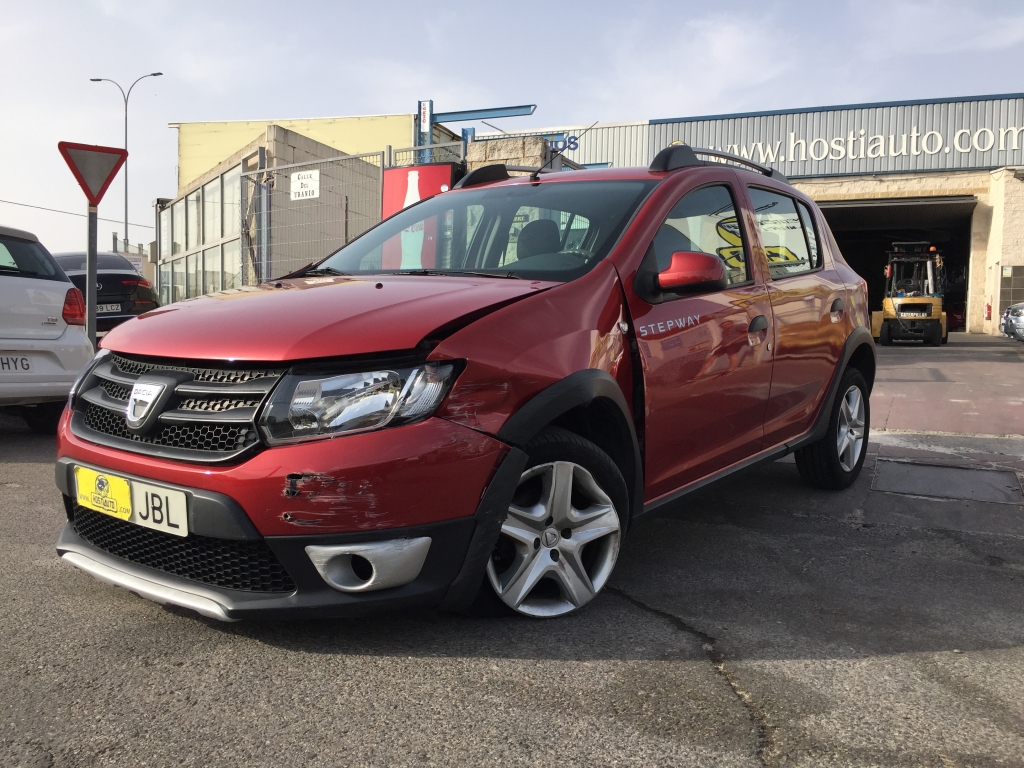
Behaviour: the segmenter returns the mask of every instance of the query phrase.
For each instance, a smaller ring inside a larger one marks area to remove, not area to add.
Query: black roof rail
[[[788,184],[788,178],[779,171],[762,165],[743,157],[718,150],[703,148],[694,148],[684,144],[675,144],[665,148],[655,157],[650,166],[651,171],[667,171],[679,168],[706,164],[695,156],[702,155],[713,157],[746,166],[766,176]]]
[[[478,168],[472,171],[465,176],[454,185],[453,189],[459,189],[494,182],[507,180],[510,178],[507,168],[505,164],[493,164]]]
[[[702,161],[698,160],[693,149],[688,144],[673,144],[660,151],[650,164],[650,171],[664,172],[686,167],[705,165]]]

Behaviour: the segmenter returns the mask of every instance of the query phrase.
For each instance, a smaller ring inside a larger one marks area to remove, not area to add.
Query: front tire
[[[888,322],[883,322],[880,329],[879,340],[879,344],[883,346],[890,346],[892,342],[890,328]]]
[[[507,610],[531,617],[557,617],[577,610],[593,600],[608,581],[617,559],[628,508],[628,490],[622,475],[614,461],[593,443],[569,431],[549,426],[524,447],[530,457],[510,504],[508,513],[488,565],[484,589],[490,589]]]
[[[864,462],[869,434],[870,408],[866,383],[861,373],[857,369],[849,368],[843,373],[836,399],[833,404],[827,434],[819,441],[797,451],[795,455],[797,466],[803,480],[813,486],[824,489],[839,490],[849,487],[858,477]]]

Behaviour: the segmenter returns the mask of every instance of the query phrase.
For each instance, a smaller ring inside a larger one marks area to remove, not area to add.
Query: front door
[[[674,207],[654,238],[642,269],[651,267],[649,260],[656,260],[658,272],[667,268],[675,251],[699,251],[720,256],[725,261],[729,285],[725,290],[685,296],[661,294],[661,303],[651,303],[633,295],[630,300],[644,371],[645,401],[645,500],[649,502],[717,470],[742,460],[760,449],[764,413],[769,394],[772,364],[768,341],[772,319],[766,288],[751,265],[744,225],[738,217],[733,189],[729,184],[711,184],[686,193]]]

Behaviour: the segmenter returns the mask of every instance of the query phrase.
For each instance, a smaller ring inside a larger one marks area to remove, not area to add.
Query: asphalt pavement
[[[52,476],[54,440],[29,433],[15,418],[0,418],[0,766],[377,766],[462,765],[699,766],[1024,766],[1024,418],[1019,418],[1024,376],[1024,347],[1005,340],[954,334],[946,348],[880,348],[878,385],[872,399],[876,430],[862,477],[847,491],[829,494],[802,486],[792,460],[779,461],[704,492],[631,532],[609,588],[579,615],[555,620],[473,619],[433,612],[342,621],[224,624],[139,599],[61,564],[53,546],[65,516]]]

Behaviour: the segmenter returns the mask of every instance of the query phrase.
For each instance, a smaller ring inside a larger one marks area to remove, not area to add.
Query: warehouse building
[[[738,114],[663,119],[594,126],[563,126],[514,134],[544,136],[576,163],[586,166],[647,166],[658,151],[675,142],[728,151],[779,170],[820,205],[848,262],[868,281],[872,308],[880,308],[886,252],[897,240],[927,240],[943,251],[951,283],[945,304],[964,306],[968,331],[994,333],[1003,307],[1024,300],[1024,94],[850,105]],[[479,134],[479,139],[508,139],[512,134]]]

